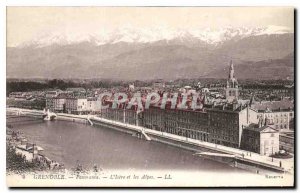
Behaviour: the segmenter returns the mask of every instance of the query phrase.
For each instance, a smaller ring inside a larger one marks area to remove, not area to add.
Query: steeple
[[[250,99],[249,106],[251,107],[254,102],[254,93],[250,93],[252,94]]]
[[[230,61],[229,74],[227,82],[227,88],[238,88],[238,83],[234,75],[234,68],[232,60]]]
[[[229,77],[228,77],[230,80],[234,78],[234,68],[232,60],[230,62]]]
[[[239,93],[238,88],[238,83],[234,75],[234,68],[232,60],[231,59],[229,69],[229,73],[227,83],[226,94],[226,98],[228,102],[232,102],[236,100],[238,100]]]

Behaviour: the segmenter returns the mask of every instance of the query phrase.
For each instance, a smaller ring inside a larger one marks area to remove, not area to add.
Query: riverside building
[[[150,108],[140,111],[136,111],[134,106],[131,110],[123,107],[120,109],[114,109],[110,108],[102,110],[101,115],[104,119],[105,118],[131,124],[142,126],[146,128],[178,135],[190,138],[222,145],[240,149],[243,129],[250,125],[252,123],[257,123],[257,112],[251,108],[246,104],[239,103],[238,98],[238,83],[234,75],[233,63],[231,61],[227,85],[225,89],[226,96],[226,100],[218,104],[215,102],[211,104],[207,104],[206,97],[203,97],[202,103],[203,107],[202,109],[194,110],[187,105],[187,109],[178,109],[180,108],[170,109],[171,104],[167,104],[165,109],[161,109],[159,104],[150,106]]]

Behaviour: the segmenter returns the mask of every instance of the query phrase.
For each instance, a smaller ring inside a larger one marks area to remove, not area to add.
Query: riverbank
[[[87,116],[85,115],[75,115],[62,113],[58,113],[55,115],[57,115],[56,119],[59,120],[65,121],[69,121],[74,122],[87,124],[88,123]]]
[[[23,174],[27,172],[40,171],[59,171],[61,172],[65,170],[64,165],[50,159],[43,154],[44,149],[36,144],[28,142],[27,138],[26,138],[22,132],[18,131],[14,131],[9,128],[6,128],[6,141],[7,163],[7,174],[12,173]]]
[[[259,173],[269,171],[284,173],[285,172],[289,173],[293,173],[293,160],[287,160],[275,159],[270,157],[264,156],[251,152],[251,153],[243,150],[210,143],[168,133],[149,129],[143,127],[132,125],[127,124],[98,117],[91,118],[94,124],[100,124],[117,130],[124,129],[129,131],[129,133],[139,132],[143,132],[147,135],[153,140],[189,150],[196,152],[210,152],[215,153],[216,156],[212,155],[208,156],[206,155],[202,155],[203,157],[232,165],[235,167],[240,167],[241,169],[245,169]],[[227,155],[234,155],[230,160]],[[219,156],[221,152],[224,156]],[[279,166],[281,161],[281,167]]]
[[[70,114],[58,113],[56,118],[59,120],[63,120],[83,123],[86,124],[91,123],[89,124],[101,125],[113,129],[134,135],[138,133],[145,138],[149,137],[152,140],[189,150],[195,152],[193,153],[210,152],[215,153],[215,155],[205,155],[195,154],[195,156],[200,156],[218,161],[227,163],[235,167],[239,167],[243,169],[247,168],[251,168],[251,171],[257,172],[261,172],[265,170],[272,171],[294,173],[294,164],[293,159],[283,160],[260,155],[252,152],[251,153],[243,150],[228,147],[206,142],[188,138],[172,134],[149,129],[142,127],[134,125],[130,125],[125,123],[104,119],[100,117],[85,115],[74,115]],[[228,156],[226,155],[232,155],[232,157]]]

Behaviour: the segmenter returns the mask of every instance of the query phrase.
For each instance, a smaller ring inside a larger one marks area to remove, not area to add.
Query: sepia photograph
[[[295,165],[295,46],[295,8],[290,7],[98,7],[7,6],[6,11],[6,182],[8,187],[222,187],[276,187],[284,189],[294,187]]]

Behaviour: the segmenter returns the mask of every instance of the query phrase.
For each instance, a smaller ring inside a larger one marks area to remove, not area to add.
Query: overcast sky
[[[160,26],[175,29],[200,29],[209,27],[216,28],[227,26],[240,27],[265,27],[270,25],[283,26],[288,27],[293,30],[294,26],[294,12],[293,8],[265,7],[255,7],[233,8],[220,7],[216,8],[202,7],[110,7],[7,7],[7,46],[15,46],[32,39],[42,34],[49,33],[75,33],[88,34],[97,33],[97,31],[105,32],[109,32],[121,27],[154,28]]]

